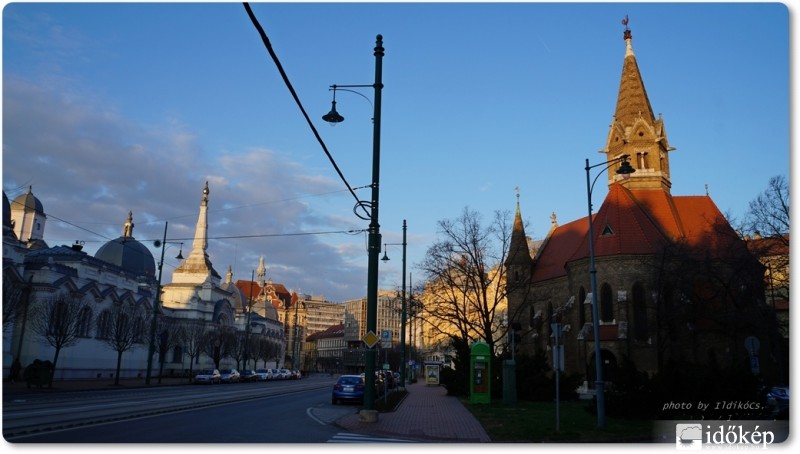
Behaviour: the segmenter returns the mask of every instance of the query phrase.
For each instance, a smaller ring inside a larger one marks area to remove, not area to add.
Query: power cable
[[[317,140],[333,166],[337,173],[357,202],[357,206],[360,206],[369,218],[370,214],[364,206],[346,179],[333,158],[315,127],[311,121],[281,64],[264,30],[255,16],[248,2],[244,2],[243,4],[253,24],[257,30],[266,48],[280,73],[282,78],[302,113]]]

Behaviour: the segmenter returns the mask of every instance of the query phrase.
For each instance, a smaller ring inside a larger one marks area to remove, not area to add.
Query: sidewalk
[[[491,442],[490,438],[477,420],[456,397],[448,396],[445,387],[426,385],[423,381],[405,386],[409,393],[394,412],[380,413],[377,422],[362,422],[358,414],[348,415],[336,421],[336,425],[353,432],[381,436],[392,436],[428,442],[469,443]]]

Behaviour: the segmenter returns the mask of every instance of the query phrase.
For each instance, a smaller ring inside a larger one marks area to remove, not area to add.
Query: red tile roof
[[[593,227],[595,257],[622,255],[640,255],[657,254],[670,242],[684,241],[690,246],[719,257],[744,246],[709,196],[684,196],[674,197],[664,190],[629,190],[618,183],[609,186],[609,191],[598,212],[593,217]],[[586,216],[556,228],[545,241],[536,258],[533,275],[533,282],[540,282],[566,275],[566,263],[589,257],[588,222]]]

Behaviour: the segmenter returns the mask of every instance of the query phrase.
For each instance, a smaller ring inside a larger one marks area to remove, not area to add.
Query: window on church
[[[579,329],[583,329],[583,327],[586,322],[586,315],[587,305],[584,303],[586,299],[586,291],[582,286],[579,291],[578,297],[579,315]]]
[[[133,329],[134,339],[136,343],[144,343],[144,321],[143,317],[139,316],[134,321]]]
[[[646,341],[648,338],[647,314],[646,307],[644,286],[640,283],[637,282],[633,287],[632,296],[633,296],[634,336],[635,340],[640,341]]]
[[[600,321],[609,323],[614,321],[614,314],[612,297],[612,293],[610,285],[604,283],[601,288],[600,295]]]
[[[110,337],[111,321],[111,316],[110,311],[106,310],[102,312],[98,318],[96,337],[99,339],[107,339]]]
[[[173,350],[172,361],[174,363],[181,363],[183,360],[183,350],[181,346],[175,346]]]
[[[601,236],[609,236],[614,234],[614,232],[610,225],[608,224],[607,223],[601,233]]]
[[[90,337],[91,324],[92,318],[92,310],[88,307],[84,307],[80,312],[79,316],[78,331],[78,337]]]

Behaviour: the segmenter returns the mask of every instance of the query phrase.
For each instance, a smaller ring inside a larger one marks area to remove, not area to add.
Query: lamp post
[[[595,386],[597,405],[597,426],[602,430],[605,426],[605,409],[604,388],[599,331],[599,316],[597,296],[596,265],[595,267],[594,243],[592,210],[592,193],[594,185],[601,174],[612,165],[618,162],[622,163],[616,173],[621,175],[625,178],[636,170],[628,162],[629,155],[625,154],[617,158],[601,163],[590,166],[588,158],[585,165],[587,188],[589,235],[589,241],[590,275],[592,302],[593,332],[595,352]],[[604,165],[606,166],[591,182],[590,178],[590,169]]]
[[[155,298],[153,305],[153,313],[151,319],[151,323],[150,340],[145,381],[145,385],[150,385],[154,354],[155,352],[156,335],[158,320],[158,316],[160,304],[161,288],[161,282],[165,251],[167,247],[166,235],[167,235],[168,222],[165,222],[163,241],[159,242],[157,239],[154,243],[155,247],[161,247],[161,255],[158,267],[158,274]],[[175,259],[183,259],[181,246],[181,250]]]
[[[335,85],[331,87],[334,91],[334,100],[331,112],[323,116],[323,120],[332,123],[340,123],[345,119],[335,111],[335,92],[337,88],[344,87],[370,87],[374,88],[373,145],[373,157],[371,202],[359,201],[356,205],[365,209],[369,207],[370,211],[368,235],[368,272],[367,295],[367,333],[375,333],[377,322],[378,283],[378,264],[381,239],[379,221],[379,185],[380,163],[380,140],[382,75],[382,60],[384,53],[382,37],[379,33],[376,37],[376,45],[374,49],[375,63],[375,82],[371,85]],[[375,409],[375,387],[373,378],[375,373],[375,350],[374,346],[366,348],[365,383],[364,407],[366,411],[375,414],[367,419],[373,422],[377,420],[377,413]]]
[[[401,347],[400,358],[400,387],[405,388],[406,362],[406,319],[407,315],[406,294],[406,245],[407,247],[406,237],[407,227],[406,220],[403,220],[403,241],[401,244],[403,248],[402,259],[402,285],[401,302],[402,306],[401,313],[401,320],[400,343]],[[390,260],[385,250],[384,256],[381,260],[386,261]]]

